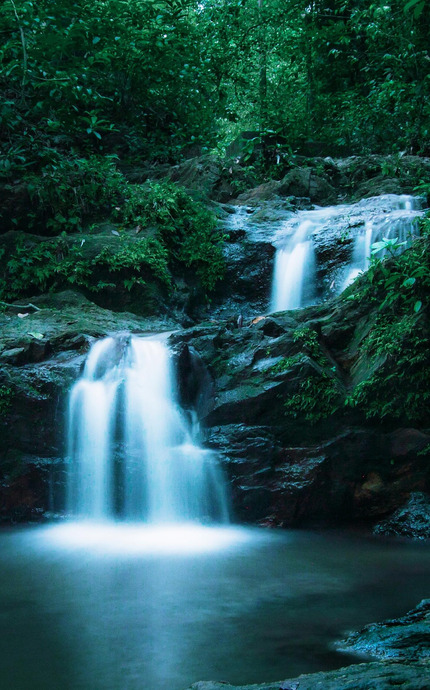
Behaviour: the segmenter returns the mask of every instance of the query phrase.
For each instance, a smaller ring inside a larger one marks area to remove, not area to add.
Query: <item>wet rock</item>
[[[280,322],[273,318],[269,317],[263,319],[258,326],[258,329],[266,336],[277,338],[285,333],[285,328]]]
[[[377,524],[374,528],[374,533],[380,535],[405,537],[417,540],[430,540],[430,496],[420,492],[412,493],[406,504],[394,512],[391,517]]]
[[[425,599],[415,608],[402,617],[378,623],[369,624],[359,631],[353,633],[336,645],[338,650],[368,655],[374,658],[401,661],[429,663],[430,657],[430,599]]]
[[[266,310],[270,295],[273,266],[273,258],[276,250],[270,242],[253,242],[246,239],[240,239],[237,241],[228,243],[225,249],[226,270],[223,280],[219,282],[211,296],[211,304],[209,308],[199,305],[193,313],[196,318],[202,318],[207,312],[213,317],[219,317],[228,313],[235,312],[238,316],[241,312],[244,318]],[[236,234],[241,232],[237,229]]]
[[[332,671],[303,675],[293,679],[271,683],[233,686],[225,682],[204,681],[192,684],[187,690],[279,690],[283,687],[298,687],[298,690],[391,690],[395,686],[399,686],[404,690],[428,690],[428,668],[425,664],[417,663],[406,664],[391,662],[375,662],[366,664],[358,664]]]
[[[353,633],[336,645],[337,651],[357,654],[380,660],[357,664],[331,671],[300,675],[296,678],[267,683],[247,685],[233,686],[226,682],[206,681],[194,683],[186,690],[294,690],[389,690],[396,685],[408,690],[428,690],[428,664],[430,657],[430,600],[423,600],[417,607],[401,618],[368,625],[358,632]]]
[[[179,401],[182,407],[194,410],[197,414],[199,418],[207,415],[212,406],[213,394],[213,383],[210,375],[202,359],[195,349],[191,347],[187,344],[183,343],[179,347],[176,353],[175,364],[177,383],[179,394]]]
[[[53,496],[58,500],[55,511],[64,509],[64,447],[67,394],[80,373],[85,360],[85,354],[92,341],[118,331],[147,333],[165,330],[174,323],[157,318],[141,318],[126,313],[116,314],[98,307],[78,293],[68,291],[30,299],[40,308],[25,319],[19,319],[16,313],[7,311],[0,314],[0,521],[40,520],[47,511],[52,511]],[[44,340],[38,340],[31,333],[43,334]]]
[[[0,355],[0,362],[3,364],[10,364],[17,365],[23,362],[25,359],[26,348],[22,347],[17,347],[15,348],[7,349],[3,351]]]

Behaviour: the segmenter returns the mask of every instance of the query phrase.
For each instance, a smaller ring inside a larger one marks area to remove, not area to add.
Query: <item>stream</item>
[[[0,531],[0,668],[0,690],[182,690],[198,680],[224,680],[234,684],[269,682],[355,663],[358,658],[335,651],[334,642],[349,632],[371,622],[402,615],[427,596],[430,577],[430,551],[425,544],[392,541],[344,531],[267,530],[237,526],[231,520],[228,491],[216,454],[200,446],[198,424],[190,410],[181,409],[170,353],[163,337],[134,337],[122,334],[93,343],[80,377],[69,391],[67,435],[67,520],[41,527],[7,528]],[[411,197],[391,195],[354,204],[289,214],[279,223],[258,222],[257,214],[235,213],[230,222],[234,227],[243,224],[255,241],[272,241],[276,251],[271,310],[301,307],[339,293],[368,266],[370,246],[376,241],[396,238],[404,249],[417,231],[420,204]],[[331,273],[326,254],[334,250],[344,258]]]

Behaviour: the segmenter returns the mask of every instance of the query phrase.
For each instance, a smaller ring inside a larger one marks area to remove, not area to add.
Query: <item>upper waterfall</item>
[[[383,239],[397,239],[406,248],[417,231],[417,220],[420,215],[420,199],[407,195],[386,195],[378,198],[365,199],[356,204],[334,206],[299,212],[271,231],[273,243],[276,247],[270,309],[276,311],[299,308],[341,292],[362,272],[369,267],[372,244]],[[321,256],[330,270],[318,264]]]
[[[160,339],[131,337],[127,338],[107,338],[94,344],[88,356],[82,376],[72,388],[69,400],[68,447],[69,470],[68,491],[69,511],[79,516],[100,520],[119,517],[129,520],[144,520],[151,523],[181,522],[189,520],[227,522],[228,518],[226,492],[220,469],[212,452],[201,448],[195,441],[190,423],[177,403],[170,354],[165,344]]]

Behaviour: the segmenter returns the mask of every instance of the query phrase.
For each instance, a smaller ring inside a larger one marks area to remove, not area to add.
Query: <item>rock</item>
[[[266,310],[270,295],[273,266],[273,258],[276,250],[270,242],[255,242],[240,238],[237,242],[229,242],[225,248],[226,271],[223,280],[217,284],[214,291],[211,295],[211,303],[209,309],[204,305],[199,305],[191,312],[195,319],[200,319],[209,314],[213,318],[218,318],[230,313],[242,314],[244,318],[248,318],[252,315]]]
[[[170,169],[168,173],[169,180],[183,186],[188,192],[201,198],[208,198],[212,196],[216,186],[220,181],[222,169],[222,162],[217,157],[208,155],[199,157],[191,158]]]
[[[31,298],[31,302],[40,308],[24,320],[6,312],[0,313],[0,440],[0,521],[40,520],[47,512],[64,510],[64,498],[65,414],[68,391],[80,373],[89,344],[94,340],[118,331],[148,333],[171,329],[175,322],[157,318],[144,318],[125,313],[117,314],[96,306],[78,293],[68,291]],[[44,333],[44,341],[36,340],[30,333]]]
[[[336,199],[336,192],[329,182],[323,178],[316,175],[311,168],[296,168],[288,172],[281,181],[271,181],[260,185],[250,190],[239,195],[238,200],[242,203],[255,204],[279,197],[288,197],[309,198],[312,203],[328,204],[333,203]]]
[[[182,407],[196,411],[199,418],[206,416],[211,408],[213,403],[213,384],[209,373],[202,359],[195,349],[191,347],[188,344],[184,343],[179,346],[175,359],[175,364],[177,384],[179,395],[179,401]]]
[[[386,194],[401,194],[404,189],[404,185],[398,178],[387,178],[382,175],[378,175],[370,180],[365,181],[358,185],[355,192],[357,198],[375,197],[376,196]]]
[[[367,625],[359,631],[351,634],[344,640],[335,645],[338,650],[351,653],[365,654],[382,660],[416,662],[428,663],[430,659],[430,599],[420,601],[419,605],[404,616],[400,618]]]
[[[176,343],[187,342],[199,353],[212,376],[214,388],[213,406],[201,418],[208,446],[218,451],[230,481],[236,514],[242,520],[263,524],[283,526],[357,523],[371,525],[391,514],[404,504],[412,492],[428,492],[430,487],[426,459],[420,452],[428,446],[429,435],[418,429],[381,428],[367,423],[365,418],[350,408],[342,408],[315,421],[298,411],[288,415],[284,404],[309,386],[309,380],[315,380],[314,398],[317,406],[319,389],[324,396],[324,381],[332,380],[341,399],[352,383],[358,383],[386,360],[369,360],[361,344],[375,320],[365,306],[342,299],[306,310],[256,317],[238,329],[236,317],[200,330],[196,329],[175,335]],[[298,331],[314,330],[323,359],[316,362],[314,349],[294,336]]]
[[[297,168],[290,171],[281,181],[278,193],[282,196],[309,197],[312,203],[327,204],[335,202],[336,198],[336,192],[330,183],[322,177],[317,175],[309,168]]]
[[[274,180],[263,184],[262,184],[246,192],[241,193],[238,197],[238,200],[242,203],[254,204],[276,198],[279,194],[281,185],[280,182]]]
[[[375,662],[364,664],[357,664],[332,671],[303,675],[293,679],[271,683],[235,686],[222,682],[205,681],[192,684],[187,690],[281,690],[286,687],[295,688],[299,690],[390,690],[395,686],[401,686],[402,690],[428,690],[428,667],[420,663],[403,664],[392,662]]]
[[[411,494],[410,498],[405,505],[398,509],[387,519],[377,524],[374,528],[374,533],[383,536],[392,536],[407,537],[416,540],[430,540],[430,496],[419,492]]]
[[[337,651],[369,656],[381,660],[355,664],[331,671],[300,675],[296,678],[269,683],[233,686],[226,682],[205,681],[195,683],[186,690],[353,690],[389,690],[394,686],[400,686],[406,690],[428,690],[428,664],[430,657],[430,600],[423,600],[417,607],[401,618],[368,625],[358,632],[353,633],[336,645]]]
[[[22,347],[17,347],[9,349],[3,351],[0,356],[0,363],[8,364],[12,364],[16,365],[24,361],[25,358],[26,348]]]
[[[191,158],[170,169],[166,175],[167,179],[184,187],[190,195],[198,199],[205,200],[211,199],[223,204],[227,203],[236,197],[240,188],[252,187],[256,182],[252,168],[240,166],[234,159],[223,160],[212,154],[208,154]]]
[[[398,429],[390,435],[391,446],[390,449],[392,456],[395,458],[407,456],[408,454],[422,451],[430,442],[430,435],[415,429]]]

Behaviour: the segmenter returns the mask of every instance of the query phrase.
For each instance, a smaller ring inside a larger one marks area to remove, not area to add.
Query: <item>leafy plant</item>
[[[359,298],[377,304],[375,323],[362,344],[362,352],[378,364],[376,370],[354,388],[346,401],[346,405],[362,411],[368,419],[402,419],[412,423],[427,423],[430,394],[428,383],[430,379],[430,356],[428,338],[427,311],[428,295],[430,291],[430,268],[428,260],[430,240],[430,218],[423,218],[420,236],[407,251],[398,256],[394,254],[388,259],[375,261],[358,291]]]
[[[11,406],[12,401],[13,393],[12,389],[8,386],[2,385],[0,388],[0,417],[4,416],[9,410]]]
[[[270,370],[274,373],[280,373],[291,368],[309,367],[309,360],[313,361],[317,366],[305,377],[299,380],[298,389],[295,393],[287,398],[284,403],[285,414],[294,418],[302,417],[313,424],[332,415],[338,410],[342,400],[342,393],[333,367],[319,344],[317,332],[309,327],[300,327],[293,332],[293,339],[300,349],[296,354],[281,360]]]
[[[85,223],[94,219],[110,215],[118,204],[122,203],[127,184],[115,165],[115,157],[111,156],[106,157],[92,156],[88,158],[75,158],[59,158],[42,168],[41,174],[30,173],[25,179],[32,203],[33,209],[29,219],[29,226],[38,229],[47,228],[52,235],[63,231],[72,232],[82,229]]]

